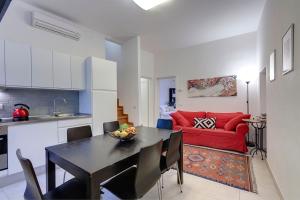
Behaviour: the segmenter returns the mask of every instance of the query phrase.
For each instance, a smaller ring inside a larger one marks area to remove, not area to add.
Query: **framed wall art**
[[[237,76],[226,76],[224,77],[219,77],[203,79],[192,80],[188,80],[187,84],[188,88],[188,97],[222,97],[237,96],[237,79],[236,81]]]
[[[275,80],[275,73],[276,69],[275,71],[276,65],[276,50],[275,50],[271,53],[270,58],[269,73],[269,78],[271,82]]]
[[[283,74],[286,74],[292,71],[293,71],[294,67],[294,24],[292,24],[289,28],[287,32],[285,34],[282,39],[282,63],[283,61],[282,66]]]

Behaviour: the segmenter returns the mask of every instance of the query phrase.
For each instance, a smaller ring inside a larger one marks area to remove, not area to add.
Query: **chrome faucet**
[[[61,112],[56,112],[56,101],[60,99],[66,104],[68,103],[66,99],[62,97],[56,97],[55,99],[54,97],[53,104],[53,114],[54,116],[58,116]]]

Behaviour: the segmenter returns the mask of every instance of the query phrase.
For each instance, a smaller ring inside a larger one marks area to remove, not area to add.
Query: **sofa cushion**
[[[171,113],[170,116],[174,119],[175,119],[177,123],[181,126],[187,127],[191,127],[192,125],[192,123],[188,121],[185,117],[178,112],[173,112],[175,113]]]
[[[229,135],[227,134],[234,136],[234,137],[236,136],[236,132],[232,131],[226,131],[223,129],[202,129],[191,127],[176,126],[174,130],[182,130],[184,134],[184,135],[188,135],[192,134],[199,135],[205,134],[206,135],[213,135],[213,137],[223,136],[225,137]]]
[[[194,127],[196,128],[207,129],[215,129],[215,125],[216,119],[214,118],[194,118],[194,123],[195,123]]]
[[[194,118],[206,118],[206,112],[196,112],[180,111],[181,110],[177,111],[182,115],[189,121],[190,121],[193,126],[195,125],[194,122]]]
[[[226,123],[224,127],[224,130],[229,131],[234,131],[236,129],[237,125],[243,122],[243,119],[250,119],[251,115],[247,114],[243,114],[245,115],[240,115],[233,118]]]
[[[233,118],[237,116],[240,116],[244,114],[240,112],[232,113],[219,113],[207,112],[206,115],[207,118],[216,118],[216,128],[222,128],[224,129],[225,124]]]

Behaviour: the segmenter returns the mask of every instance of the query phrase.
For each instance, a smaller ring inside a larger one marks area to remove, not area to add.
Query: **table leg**
[[[263,136],[264,132],[263,134],[263,128],[261,128],[260,131],[260,144],[259,148],[261,153],[262,161],[264,159],[263,155],[263,151],[265,154],[265,158],[266,156],[266,152],[263,147],[263,138],[264,134]]]
[[[260,131],[258,128],[257,133],[257,147],[255,148],[259,149],[260,141],[259,135]],[[257,156],[257,152],[256,150],[256,154]]]
[[[86,184],[87,198],[88,199],[94,200],[95,199],[100,199],[100,184],[98,184],[96,180],[95,180],[91,177],[90,177]]]
[[[260,129],[260,149],[263,150],[263,129]]]
[[[252,158],[256,153],[257,155],[257,151],[259,147],[258,145],[259,141],[258,140],[258,131],[259,131],[257,127],[253,127],[255,128],[255,145],[254,150],[253,148],[250,152],[250,155],[252,155]]]
[[[253,151],[255,151],[255,148],[251,149],[251,150],[249,154],[252,155]]]
[[[46,149],[46,191],[48,192],[56,188],[55,184],[56,180],[54,179],[56,179],[55,172],[55,163],[54,163],[50,160],[49,159],[49,153]]]
[[[183,138],[181,138],[180,149],[180,159],[178,161],[179,174],[181,182],[181,184],[183,184],[183,180],[184,182],[183,177]],[[179,176],[177,180],[178,184],[180,183],[179,178]]]

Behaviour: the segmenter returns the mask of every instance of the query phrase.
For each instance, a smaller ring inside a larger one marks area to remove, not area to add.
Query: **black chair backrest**
[[[139,154],[137,165],[137,171],[135,179],[135,191],[138,198],[140,198],[145,194],[156,184],[159,179],[161,175],[160,166],[160,160],[162,148],[162,141],[158,141],[160,142],[154,144],[154,145],[142,148]]]
[[[31,162],[29,159],[23,158],[20,149],[17,149],[16,154],[21,165],[23,169],[27,185],[26,186],[26,190],[24,195],[25,197],[25,199],[30,199],[41,200],[43,199],[43,195],[39,184],[35,173]]]
[[[79,127],[69,128],[67,131],[67,142],[70,142],[91,137],[92,137],[92,131],[90,126],[89,125],[87,126],[83,126]]]
[[[163,129],[165,129],[172,130],[173,126],[172,120],[170,119],[159,119],[157,120],[157,124],[156,128]]]
[[[180,130],[181,131],[171,133],[167,150],[166,157],[166,161],[167,167],[171,167],[174,163],[180,159],[180,145],[182,138],[182,131]]]
[[[107,122],[103,123],[103,128],[104,134],[118,130],[120,127],[119,122],[117,121],[113,121],[111,122]]]

